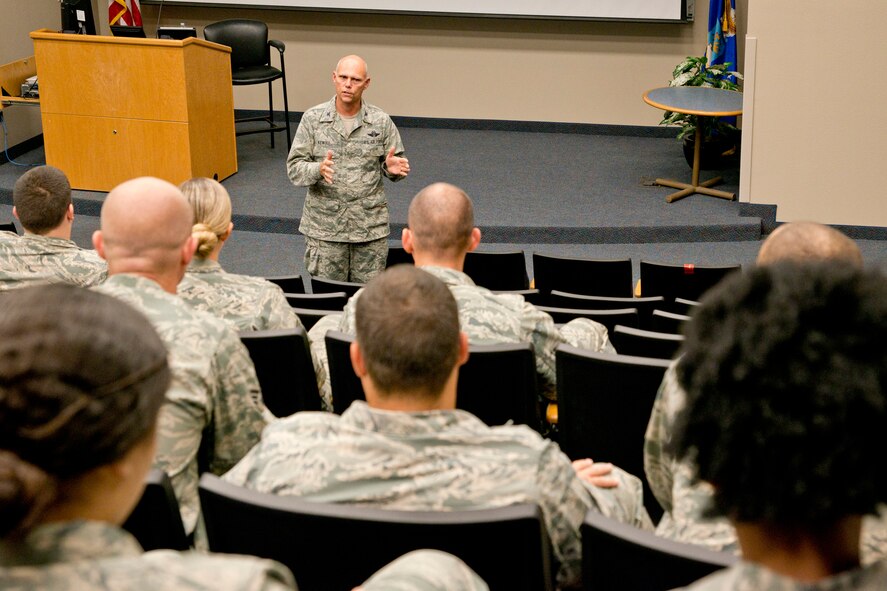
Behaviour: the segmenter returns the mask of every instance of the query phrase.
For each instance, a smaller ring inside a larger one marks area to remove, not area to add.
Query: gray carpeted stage
[[[401,183],[386,183],[391,210],[392,240],[398,240],[411,197],[426,184],[444,180],[462,186],[473,199],[485,249],[538,251],[599,258],[631,257],[635,262],[642,259],[701,264],[751,263],[757,251],[763,229],[773,228],[776,208],[754,206],[696,195],[668,205],[664,197],[673,190],[649,184],[656,176],[687,181],[691,173],[675,138],[652,137],[649,128],[619,128],[625,134],[566,133],[414,127],[399,125],[413,173]],[[276,149],[270,149],[267,134],[237,138],[239,172],[223,182],[233,198],[235,233],[223,253],[223,262],[230,271],[267,275],[301,272],[304,243],[297,228],[306,189],[291,186],[285,174],[286,140],[278,133]],[[75,208],[79,215],[74,238],[83,245],[89,244],[89,236],[95,228],[104,193],[75,191]],[[10,217],[12,186],[24,169],[8,163],[0,166],[0,215]],[[859,240],[871,263],[882,264],[887,257],[887,241]],[[723,171],[702,173],[703,179],[720,173],[726,181],[720,188],[738,192],[738,166]],[[42,162],[42,148],[17,157],[20,162]]]

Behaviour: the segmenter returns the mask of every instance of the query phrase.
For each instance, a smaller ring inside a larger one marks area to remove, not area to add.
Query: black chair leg
[[[288,100],[287,86],[284,61],[281,58],[281,66],[283,90],[284,108],[285,123],[287,138],[287,149],[291,148],[292,139],[291,141],[290,122]]]
[[[271,129],[270,133],[271,139],[271,148],[273,149],[275,146],[275,134],[273,118],[274,114],[273,107],[273,91],[272,84],[270,81],[268,84],[269,108],[268,122]]]

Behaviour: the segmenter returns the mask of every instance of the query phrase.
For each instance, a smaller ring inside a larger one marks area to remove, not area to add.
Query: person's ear
[[[349,352],[352,365],[356,375],[360,378],[364,378],[367,373],[365,362],[359,344],[355,341],[350,344]]]
[[[458,366],[462,366],[468,361],[469,355],[469,346],[468,337],[465,332],[459,331],[460,338],[458,358]]]
[[[101,230],[96,230],[92,235],[92,242],[95,249],[98,255],[103,259],[107,260],[107,257],[105,255],[105,251],[102,232]]]
[[[20,219],[15,206],[13,206],[13,210],[12,211],[13,215],[16,219]]]
[[[234,226],[234,222],[230,222],[226,231],[219,238],[220,242],[225,242],[231,235],[233,231]]]
[[[188,237],[181,247],[181,261],[184,266],[189,265],[196,251],[198,244],[193,235],[189,235]]]
[[[68,206],[66,214],[66,219],[69,221],[73,221],[74,217],[74,210],[73,203]]]
[[[477,248],[481,241],[481,232],[479,228],[476,227],[472,229],[469,242],[468,252],[472,252]]]
[[[413,237],[412,233],[410,229],[405,227],[402,231],[402,244],[405,252],[409,254],[413,254],[414,246],[413,241]]]

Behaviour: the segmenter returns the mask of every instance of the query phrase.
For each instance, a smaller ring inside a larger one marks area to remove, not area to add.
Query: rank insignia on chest
[[[377,131],[372,131],[367,134],[367,135],[374,138],[380,136],[378,135],[382,135]]]

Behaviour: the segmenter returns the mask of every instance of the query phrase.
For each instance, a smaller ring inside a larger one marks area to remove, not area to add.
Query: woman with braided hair
[[[149,322],[135,309],[115,298],[73,286],[55,285],[16,290],[3,296],[3,311],[0,315],[0,589],[94,589],[121,590],[176,589],[293,589],[291,573],[275,562],[255,558],[158,551],[143,553],[136,540],[119,527],[140,498],[144,481],[154,459],[156,421],[171,379],[166,349]]]
[[[294,328],[303,326],[286,300],[280,287],[262,278],[224,272],[219,262],[220,252],[233,231],[231,199],[225,188],[217,181],[207,178],[193,178],[183,183],[179,187],[194,211],[194,224],[192,233],[197,243],[197,249],[184,277],[177,287],[177,294],[194,307],[233,322],[240,331]]]

